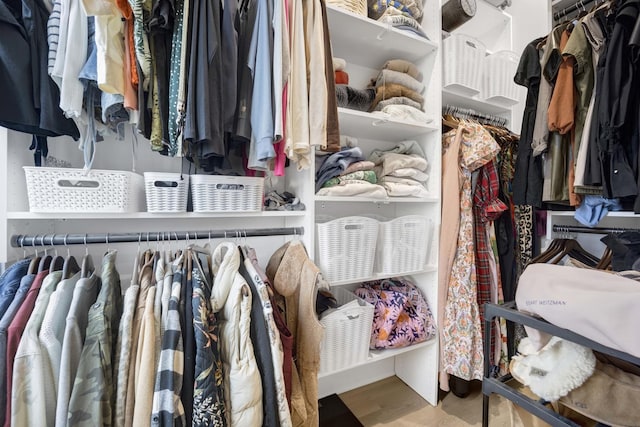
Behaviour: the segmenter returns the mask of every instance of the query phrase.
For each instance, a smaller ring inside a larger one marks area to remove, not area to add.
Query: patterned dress
[[[444,317],[442,327],[442,365],[444,372],[466,380],[481,379],[483,375],[483,352],[480,316],[477,300],[477,290],[474,249],[473,210],[471,174],[496,156],[500,149],[499,145],[481,125],[474,123],[461,123],[458,128],[458,132],[463,132],[458,160],[460,191],[460,219],[457,248],[447,288],[447,299],[444,310]]]

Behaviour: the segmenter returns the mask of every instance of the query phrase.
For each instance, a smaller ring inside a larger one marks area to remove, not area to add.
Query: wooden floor
[[[436,407],[431,406],[397,377],[391,377],[381,381],[341,394],[340,397],[349,408],[366,427],[381,426],[453,426],[457,427],[474,426],[481,426],[482,420],[482,395],[479,382],[475,384],[471,395],[463,399],[457,397],[450,392]],[[518,427],[522,424],[512,415],[513,411],[509,402],[494,394],[490,401],[490,427]]]

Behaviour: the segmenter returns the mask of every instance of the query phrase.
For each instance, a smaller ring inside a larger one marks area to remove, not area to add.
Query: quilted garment
[[[432,313],[426,301],[417,287],[410,281],[404,278],[395,278],[362,283],[355,292],[357,296],[374,305],[374,315],[370,345],[370,349],[398,348],[407,346],[434,338],[436,334],[436,330]]]

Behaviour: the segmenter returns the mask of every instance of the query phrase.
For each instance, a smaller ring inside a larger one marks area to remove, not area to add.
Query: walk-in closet
[[[637,337],[640,285],[640,0],[0,0],[0,427],[144,426],[313,427],[403,426],[640,426],[640,341]]]

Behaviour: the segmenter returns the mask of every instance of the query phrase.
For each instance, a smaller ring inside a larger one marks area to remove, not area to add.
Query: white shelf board
[[[390,59],[403,59],[414,62],[437,50],[437,43],[424,38],[407,31],[398,30],[390,26],[340,8],[333,5],[327,4],[327,12],[330,31],[332,48],[334,56],[347,59],[348,63],[352,63],[374,69],[380,69],[385,62]]]
[[[379,203],[383,204],[400,203],[437,203],[440,199],[437,197],[429,197],[425,198],[411,197],[388,197],[383,199],[379,198],[352,196],[315,196],[315,202],[328,202],[351,203],[355,202],[368,203]]]
[[[603,219],[608,217],[611,218],[640,218],[640,214],[636,214],[630,211],[609,211]],[[548,215],[564,217],[574,217],[576,211],[548,211]]]
[[[409,272],[404,272],[393,274],[375,274],[369,278],[365,278],[356,280],[352,280],[336,281],[330,283],[330,286],[341,286],[356,283],[375,280],[379,280],[396,277],[401,277],[433,272],[437,271],[437,266],[430,265],[421,270]]]
[[[128,219],[192,219],[215,218],[244,217],[287,217],[304,216],[307,211],[262,211],[260,212],[235,212],[213,213],[196,213],[192,212],[172,213],[158,213],[142,212],[120,213],[47,213],[21,212],[7,212],[7,219],[49,220],[72,219]]]
[[[503,115],[511,113],[512,106],[510,107],[482,100],[476,97],[465,96],[443,88],[442,93],[442,103],[443,107],[449,105],[472,109],[480,113],[496,115]]]
[[[406,347],[395,349],[370,350],[367,360],[341,369],[330,372],[320,373],[319,378],[326,377],[361,366],[373,363],[400,355],[401,354],[430,346],[434,344],[436,339],[432,339],[427,341],[419,343]]]
[[[386,114],[378,113],[371,113],[340,107],[338,108],[340,133],[346,135],[353,136],[364,139],[382,140],[389,141],[399,141],[438,130],[438,127],[432,123],[426,124],[395,120]]]

